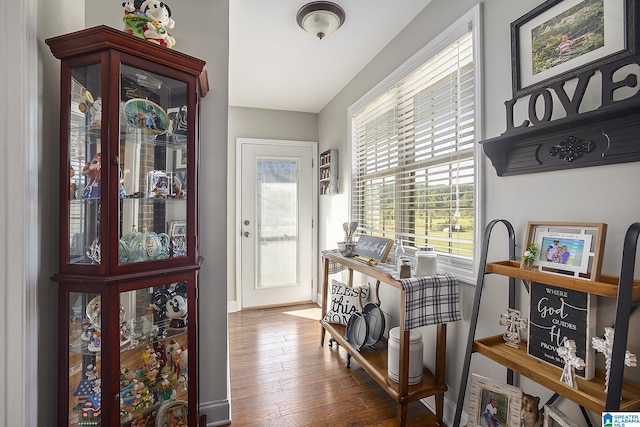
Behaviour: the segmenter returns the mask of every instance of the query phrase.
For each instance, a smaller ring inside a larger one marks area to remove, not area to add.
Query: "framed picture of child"
[[[520,419],[522,403],[522,390],[517,387],[497,382],[476,374],[472,374],[470,394],[468,427],[520,427]]]

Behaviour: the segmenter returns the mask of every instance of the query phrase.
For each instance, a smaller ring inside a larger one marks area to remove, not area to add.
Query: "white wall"
[[[228,308],[229,312],[236,311],[240,305],[236,293],[236,247],[237,237],[240,232],[236,223],[236,200],[239,195],[236,191],[236,138],[250,138],[301,141],[318,141],[318,115],[313,113],[248,108],[229,106],[228,149],[228,172],[227,229],[231,231],[228,235],[227,248],[228,257],[227,262],[227,288]]]
[[[37,169],[38,182],[37,213],[40,237],[31,243],[37,246],[39,257],[37,304],[38,327],[37,332],[38,349],[37,388],[37,425],[46,425],[51,423],[52,415],[57,413],[57,393],[51,393],[57,383],[58,368],[57,347],[58,340],[57,319],[57,284],[50,281],[51,275],[58,271],[58,246],[59,208],[58,204],[59,134],[59,92],[60,64],[43,41],[47,38],[82,28],[83,22],[84,5],[70,0],[55,2],[38,1],[37,17],[38,81],[30,83],[39,87],[39,95],[36,103],[39,121],[37,128],[39,138],[37,148],[27,162]],[[32,424],[28,422],[22,425]]]
[[[514,225],[518,245],[522,245],[527,224],[529,220],[604,222],[608,227],[603,273],[619,276],[623,238],[629,225],[640,220],[640,198],[635,197],[640,176],[640,165],[636,163],[594,167],[499,178],[489,161],[484,158],[484,222],[503,217]],[[348,151],[347,108],[458,18],[476,4],[475,0],[434,0],[321,111],[319,119],[320,150],[339,147],[341,156],[341,178],[350,175],[350,163],[344,160]],[[484,49],[484,138],[500,135],[506,128],[504,101],[511,99],[510,23],[540,4],[541,0],[486,0],[483,5]],[[320,199],[320,248],[333,248],[340,237],[340,225],[348,216],[348,189],[342,180],[339,195]],[[456,403],[468,328],[468,320],[448,326],[447,370],[448,400]],[[499,278],[488,277],[477,334],[497,334],[503,332],[498,325],[499,307],[507,307],[506,286],[493,286],[502,282]],[[470,370],[505,381],[505,371],[494,363],[475,355]],[[506,234],[496,226],[488,260],[499,260],[508,258]],[[603,328],[612,322],[614,307],[610,301],[602,301],[599,305],[597,333],[602,334]],[[465,318],[469,319],[475,286],[465,284],[463,292]],[[526,381],[525,391],[540,395],[545,402],[551,392]],[[637,328],[633,328],[629,345],[632,350],[638,350]],[[429,348],[434,332],[426,328],[425,348]],[[395,302],[392,296],[387,296],[387,309],[393,313]],[[434,359],[425,354],[425,362],[433,368]],[[638,376],[637,369],[626,370],[629,375]],[[591,417],[598,424],[598,414]],[[574,409],[562,407],[569,413]]]

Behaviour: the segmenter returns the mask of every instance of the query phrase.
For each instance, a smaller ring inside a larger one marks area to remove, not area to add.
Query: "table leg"
[[[329,276],[329,260],[325,257],[324,262],[323,286],[322,301],[321,318],[320,320],[324,318],[327,312],[327,300],[328,296]],[[326,330],[321,324],[321,329],[320,346],[322,347],[324,344]]]
[[[447,324],[437,324],[436,339],[436,356],[435,379],[437,385],[445,384],[446,364],[446,334]],[[436,408],[435,421],[437,426],[443,426],[444,394],[444,393],[435,394],[435,402]]]
[[[402,402],[398,403],[398,426],[401,427],[405,427],[407,422],[408,404],[407,402]]]

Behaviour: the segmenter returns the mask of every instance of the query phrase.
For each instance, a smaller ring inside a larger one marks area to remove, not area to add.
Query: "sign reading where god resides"
[[[594,360],[595,354],[590,342],[595,333],[595,306],[596,298],[588,293],[532,282],[530,290],[530,301],[528,347],[528,354],[562,369],[565,365],[565,361],[557,353],[558,348],[564,346],[565,341],[570,340],[574,341],[576,346],[576,357],[580,358],[585,361],[585,369],[576,373],[586,379],[593,379],[595,373]]]

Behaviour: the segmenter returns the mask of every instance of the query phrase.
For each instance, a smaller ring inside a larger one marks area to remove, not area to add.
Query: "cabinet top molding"
[[[85,55],[111,49],[167,66],[198,77],[200,86],[200,96],[204,97],[209,90],[207,73],[205,61],[175,50],[161,46],[105,25],[97,26],[46,39],[45,43],[49,46],[52,53],[57,59],[66,59],[81,55]]]

